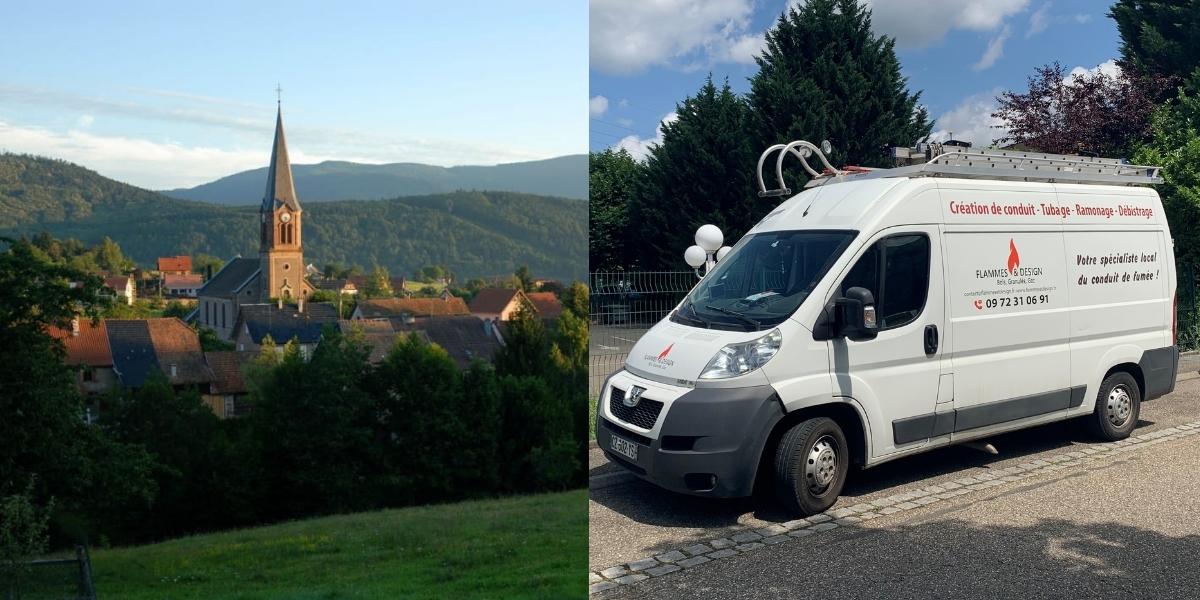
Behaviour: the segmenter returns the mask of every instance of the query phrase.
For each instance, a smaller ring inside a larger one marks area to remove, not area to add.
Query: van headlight
[[[782,336],[778,328],[763,336],[751,341],[735,344],[730,344],[720,349],[707,365],[699,377],[701,379],[720,379],[740,376],[755,370],[766,364],[781,348]]]

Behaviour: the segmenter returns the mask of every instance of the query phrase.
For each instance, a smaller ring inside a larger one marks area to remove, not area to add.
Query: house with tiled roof
[[[121,384],[127,388],[138,388],[143,386],[148,376],[155,371],[162,372],[173,387],[182,388],[191,386],[206,387],[212,381],[212,374],[205,361],[197,333],[181,320],[173,317],[135,320],[107,319],[105,323],[114,369]]]
[[[471,314],[469,307],[462,298],[447,294],[429,298],[387,298],[363,300],[359,301],[351,318],[355,320],[370,319],[386,319],[396,317],[408,317],[413,318],[437,316],[462,316]]]
[[[340,320],[337,326],[342,334],[360,336],[370,350],[368,360],[371,364],[376,364],[382,361],[394,345],[397,337],[396,333],[388,320]]]
[[[114,370],[105,321],[101,320],[93,322],[90,318],[74,318],[67,329],[53,327],[49,329],[49,334],[62,342],[66,353],[66,364],[77,368],[76,377],[76,385],[80,392],[87,395],[101,394],[118,385],[119,381]]]
[[[165,274],[162,278],[163,292],[169,296],[175,297],[196,298],[199,290],[204,284],[203,277],[198,274],[186,273],[188,274]]]
[[[105,290],[119,301],[132,306],[136,297],[136,290],[134,278],[129,276],[108,276],[104,278],[103,283]]]
[[[553,320],[558,318],[561,314],[563,310],[563,306],[557,296],[552,292],[528,292],[525,295],[533,306],[539,318],[546,320]]]
[[[191,256],[185,255],[177,255],[179,256],[159,257],[156,262],[157,270],[161,275],[186,275],[191,273],[193,269]]]
[[[485,321],[471,315],[463,316],[445,316],[414,319],[395,318],[389,319],[397,335],[415,333],[426,341],[436,344],[444,349],[460,368],[465,369],[476,359],[490,362],[502,344],[492,321]]]
[[[336,294],[357,295],[359,290],[355,283],[349,279],[323,279],[316,282],[315,286],[319,289],[331,291]]]
[[[469,306],[470,313],[481,319],[490,320],[507,321],[511,319],[524,303],[529,303],[525,293],[518,289],[500,288],[483,288],[476,293]]]
[[[336,325],[339,317],[336,305],[328,303],[309,303],[301,301],[296,306],[279,303],[273,304],[247,304],[241,306],[235,326],[234,340],[237,351],[257,353],[267,336],[281,349],[287,342],[295,340],[306,360],[311,356],[322,336],[325,325],[330,324]]]
[[[206,394],[202,395],[203,400],[218,417],[223,418],[239,417],[248,415],[252,408],[247,399],[248,389],[244,375],[245,366],[255,357],[252,353],[230,351],[211,351],[204,353],[205,360],[213,376]]]

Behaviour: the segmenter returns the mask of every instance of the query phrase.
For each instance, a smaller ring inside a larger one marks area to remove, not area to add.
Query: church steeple
[[[285,205],[292,211],[299,211],[300,207],[295,191],[282,121],[281,107],[277,113],[277,119],[273,146],[266,187],[262,204],[262,211],[267,213],[273,212],[278,203]]]

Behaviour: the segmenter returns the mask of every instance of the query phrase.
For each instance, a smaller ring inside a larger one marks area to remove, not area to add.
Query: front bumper
[[[608,408],[615,376],[605,384],[600,397],[596,435],[598,445],[610,460],[644,479],[672,491],[710,497],[740,497],[752,494],[759,461],[768,437],[784,413],[773,388],[767,384],[735,388],[701,388],[688,390],[666,403],[652,429],[643,429],[616,418]],[[638,445],[637,459],[633,460],[612,450],[613,435]],[[617,387],[637,382],[627,373],[621,373]],[[652,391],[646,391],[646,397],[652,398]]]

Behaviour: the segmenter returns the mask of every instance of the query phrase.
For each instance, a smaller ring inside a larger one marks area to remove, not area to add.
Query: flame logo
[[[672,343],[657,356],[658,360],[662,360],[666,358],[672,349],[674,344]]]
[[[1020,263],[1019,254],[1014,242],[1010,237],[1010,253],[1007,262],[1007,266],[1010,273],[1015,273],[1015,269],[1019,267]]]

